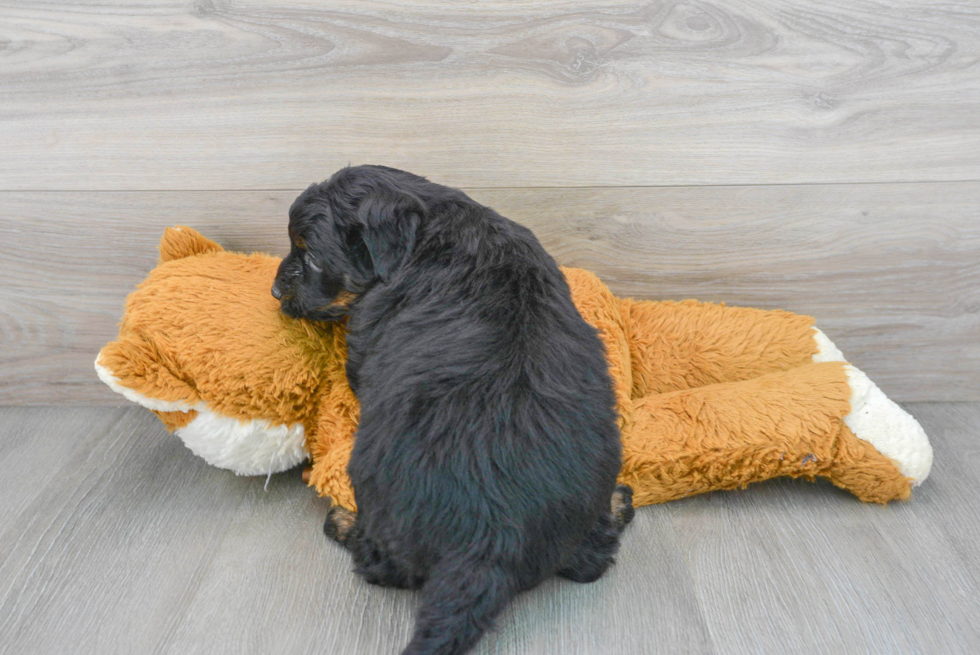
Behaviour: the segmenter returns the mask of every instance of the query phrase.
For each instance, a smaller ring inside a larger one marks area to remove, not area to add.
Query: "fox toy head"
[[[188,227],[167,228],[160,246],[160,263],[128,298],[118,338],[101,349],[95,365],[100,378],[118,393],[151,410],[197,454],[211,464],[246,475],[274,473],[293,467],[308,457],[307,437],[315,430],[317,408],[338,382],[345,389],[344,366],[345,352],[341,325],[291,319],[278,311],[278,303],[269,293],[279,260],[268,255],[231,253]]]

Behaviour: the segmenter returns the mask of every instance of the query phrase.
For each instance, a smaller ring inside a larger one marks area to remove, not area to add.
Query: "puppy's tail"
[[[417,615],[413,639],[404,651],[402,655],[459,655],[468,651],[492,625],[494,619],[516,592],[516,588],[510,576],[500,566],[484,563],[445,562],[433,569],[422,589],[422,603]]]

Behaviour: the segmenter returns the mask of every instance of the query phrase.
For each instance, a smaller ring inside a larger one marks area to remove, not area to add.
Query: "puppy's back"
[[[608,506],[621,460],[612,389],[599,338],[574,307],[563,274],[530,231],[478,205],[454,201],[432,207],[412,259],[383,297],[361,310],[350,330],[356,342],[363,321],[372,354],[358,374],[362,416],[351,472],[365,528],[391,533],[391,541],[414,544],[422,561],[441,559],[444,549],[485,547],[488,553],[505,554],[520,572],[522,586],[551,573]],[[391,472],[391,480],[379,480],[376,471]]]
[[[531,232],[452,189],[441,195],[425,182],[427,212],[410,257],[396,275],[361,298],[349,324],[350,376],[361,403],[361,419],[349,470],[356,494],[363,548],[381,551],[393,567],[407,572],[406,579],[425,579],[415,635],[405,653],[460,653],[471,647],[512,595],[557,572],[608,510],[621,457],[612,388],[599,337],[577,312],[562,273]]]

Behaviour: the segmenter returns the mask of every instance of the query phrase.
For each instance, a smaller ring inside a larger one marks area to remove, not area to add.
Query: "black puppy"
[[[581,583],[597,579],[613,561],[622,528],[632,516],[631,490],[614,485],[622,458],[611,383],[598,334],[579,316],[562,273],[531,232],[457,191],[405,172],[378,166],[349,167],[302,193],[290,209],[291,252],[281,263],[272,292],[288,315],[330,321],[349,315],[347,376],[362,409],[349,469],[359,514],[332,507],[324,531],[351,550],[358,573],[373,584],[422,589],[422,603],[407,654],[457,654],[472,647],[511,597],[556,573]]]

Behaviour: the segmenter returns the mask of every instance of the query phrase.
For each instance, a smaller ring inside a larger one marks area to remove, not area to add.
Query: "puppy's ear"
[[[390,280],[392,275],[407,261],[415,246],[417,231],[425,209],[421,200],[407,193],[391,190],[383,190],[371,195],[362,202],[358,211],[358,215],[362,228],[361,236],[366,247],[376,275],[384,281]]]

